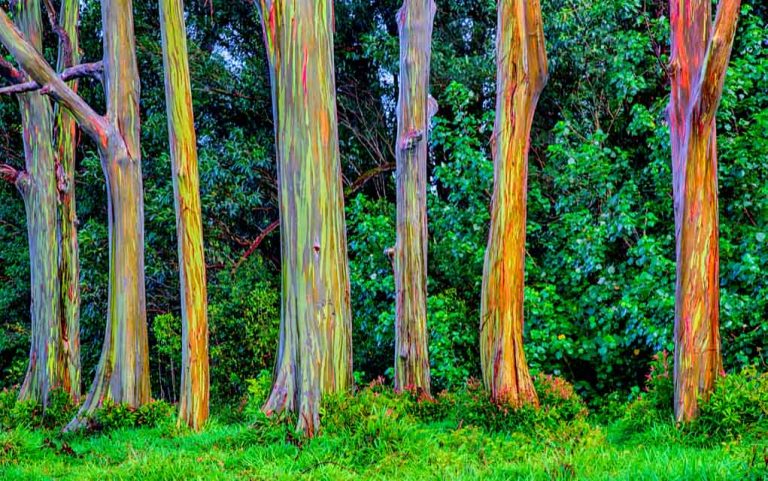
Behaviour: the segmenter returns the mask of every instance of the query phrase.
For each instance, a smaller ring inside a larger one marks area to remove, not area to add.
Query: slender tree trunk
[[[17,176],[16,184],[23,197],[26,209],[30,254],[31,300],[31,345],[28,369],[20,390],[20,399],[33,399],[47,406],[50,389],[64,387],[66,383],[59,323],[60,317],[58,266],[59,261],[57,211],[57,189],[54,151],[52,138],[53,128],[53,119],[50,101],[38,92],[32,92],[19,95],[26,165],[26,172]],[[16,21],[19,29],[38,52],[42,50],[42,20],[39,0],[21,0],[16,5]]]
[[[331,0],[261,0],[260,8],[271,73],[279,184],[282,262],[282,296],[280,337],[273,390],[263,409],[269,414],[287,410],[299,412],[298,429],[312,436],[319,427],[319,403],[321,394],[348,390],[352,383],[351,319],[346,238],[337,127],[333,50],[333,5]]]
[[[671,42],[671,98],[668,110],[671,137],[677,264],[675,323],[675,416],[680,421],[689,421],[698,414],[698,398],[707,398],[722,367],[719,328],[719,247],[717,183],[717,158],[715,117],[732,46],[740,4],[740,0],[720,0],[714,26],[711,20],[711,2],[707,0],[670,0]]]
[[[507,402],[517,406],[526,403],[539,404],[529,373],[523,346],[523,316],[527,182],[527,166],[531,125],[538,99],[547,81],[547,64],[540,5],[538,0],[498,0],[497,51],[497,86],[496,119],[492,141],[492,150],[494,162],[494,186],[491,210],[491,225],[485,260],[482,290],[480,335],[482,372],[485,385],[495,402]]]
[[[59,273],[61,285],[61,332],[66,368],[65,387],[75,402],[79,402],[81,391],[81,376],[79,326],[80,305],[79,268],[79,248],[77,234],[77,221],[75,197],[75,158],[77,143],[77,125],[75,119],[68,111],[57,106],[56,111],[58,164],[57,171],[59,193],[60,251],[61,255]],[[57,71],[62,72],[80,62],[78,29],[79,9],[79,0],[62,0],[59,21],[60,26],[66,33],[69,40],[69,46],[60,41],[57,66]],[[73,92],[77,92],[77,79],[68,83]]]
[[[405,0],[397,15],[400,39],[400,67],[399,98],[397,110],[398,126],[396,150],[397,172],[397,239],[393,258],[396,293],[395,361],[394,380],[396,391],[414,387],[430,395],[430,380],[426,315],[427,287],[427,250],[428,240],[426,198],[428,141],[429,120],[436,110],[436,101],[428,94],[429,82],[432,28],[435,11],[434,0]]]
[[[209,402],[208,332],[207,319],[207,296],[196,140],[187,49],[186,32],[183,16],[183,0],[160,0],[160,11],[168,123],[177,224],[182,314],[182,370],[179,409],[179,421],[198,431],[208,418]]]

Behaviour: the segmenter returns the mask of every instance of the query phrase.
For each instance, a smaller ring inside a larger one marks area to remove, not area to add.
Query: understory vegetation
[[[563,379],[542,374],[534,378],[542,407],[515,410],[490,403],[478,382],[471,380],[459,390],[440,392],[432,401],[416,391],[397,395],[381,379],[372,382],[354,394],[328,398],[323,405],[323,431],[312,440],[295,433],[295,419],[266,417],[260,410],[271,383],[267,372],[249,382],[249,395],[237,409],[218,411],[201,434],[177,427],[172,407],[159,400],[135,411],[119,406],[105,406],[91,418],[88,432],[61,435],[60,428],[69,420],[73,409],[66,396],[57,396],[44,414],[28,403],[16,402],[13,390],[0,393],[0,479],[126,479],[149,480],[176,479],[404,479],[446,479],[617,480],[643,479],[676,480],[762,480],[768,478],[768,375],[753,367],[723,378],[709,401],[703,404],[700,418],[688,425],[674,424],[671,412],[672,379],[663,354],[653,367],[644,391],[630,400],[604,399],[600,409],[590,409]]]

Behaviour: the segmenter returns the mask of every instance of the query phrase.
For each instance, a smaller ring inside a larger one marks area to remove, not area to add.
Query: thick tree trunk
[[[132,4],[131,0],[103,0],[102,5],[102,17],[104,33],[104,72],[108,127],[104,141],[100,146],[100,156],[107,183],[110,266],[107,322],[102,352],[91,388],[77,416],[66,429],[73,429],[79,426],[82,418],[101,406],[106,399],[134,407],[150,402],[150,389],[144,267],[144,225],[143,188],[141,168],[139,101],[139,81],[135,51]]]
[[[196,140],[187,49],[186,31],[183,16],[183,0],[160,0],[160,11],[168,124],[177,225],[181,295],[182,327],[182,370],[179,409],[179,421],[196,430],[201,429],[208,417],[209,407],[209,386],[207,296]]]
[[[427,249],[428,241],[426,199],[428,140],[429,121],[436,109],[436,103],[429,95],[429,82],[432,30],[435,8],[434,0],[406,0],[397,15],[400,39],[400,64],[399,97],[397,110],[398,126],[396,150],[397,172],[397,239],[393,257],[396,297],[395,353],[394,385],[397,391],[410,388],[419,389],[429,396],[430,384],[426,314],[427,288]]]
[[[53,117],[50,101],[37,91],[19,95],[26,165],[26,171],[16,179],[16,184],[23,196],[26,209],[30,254],[31,306],[31,345],[28,369],[20,390],[20,399],[33,399],[47,406],[50,389],[66,387],[66,380],[59,322],[60,316],[58,269],[59,259],[57,213],[57,189],[54,151],[52,138],[53,130]],[[42,20],[39,0],[23,0],[16,4],[16,21],[19,29],[38,52],[42,50]]]
[[[81,376],[79,326],[80,307],[79,266],[79,248],[77,234],[77,221],[75,197],[75,158],[77,143],[77,125],[75,119],[68,111],[57,106],[56,110],[58,163],[57,170],[59,193],[59,215],[61,242],[60,247],[61,256],[59,273],[61,285],[61,330],[66,368],[65,386],[75,402],[79,402],[81,391]],[[60,42],[57,66],[58,73],[80,62],[78,26],[79,12],[79,0],[62,0],[59,21],[60,26],[66,33],[69,39],[69,46]],[[77,80],[67,83],[72,90],[77,92]]]
[[[538,0],[498,0],[497,49],[497,86],[496,119],[492,141],[492,150],[494,162],[494,186],[491,210],[491,225],[485,260],[482,290],[480,335],[482,372],[485,385],[495,402],[507,402],[517,406],[526,403],[539,404],[529,373],[523,346],[523,316],[527,182],[527,169],[530,130],[538,98],[546,83],[548,74],[540,5]]]
[[[716,135],[715,116],[733,41],[740,0],[721,0],[714,28],[711,21],[711,2],[707,0],[670,0],[671,42],[671,99],[668,111],[671,136],[677,267],[675,322],[675,416],[680,421],[692,420],[698,412],[698,398],[707,398],[722,367],[719,327],[719,248]]]
[[[265,412],[297,411],[299,416],[298,429],[312,436],[319,427],[319,403],[321,394],[348,390],[352,384],[351,317],[343,193],[338,145],[333,50],[333,5],[331,0],[262,0],[259,5],[271,71],[279,186],[282,263],[282,297],[280,337],[273,390],[264,408]]]

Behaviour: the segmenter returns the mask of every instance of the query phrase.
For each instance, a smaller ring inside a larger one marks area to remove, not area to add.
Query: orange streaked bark
[[[319,402],[322,394],[346,391],[352,387],[351,318],[346,236],[337,125],[333,47],[333,0],[262,0],[259,4],[271,76],[278,174],[282,265],[282,294],[280,337],[272,392],[263,409],[269,414],[287,411],[298,412],[298,429],[311,436],[319,429]]]
[[[396,391],[415,388],[430,396],[427,318],[427,252],[428,238],[426,201],[428,133],[430,119],[436,110],[436,103],[429,93],[429,82],[432,30],[435,11],[434,0],[406,0],[397,15],[400,39],[400,65],[399,96],[397,109],[398,127],[396,148],[397,174],[397,239],[393,254],[396,295],[394,383]]]
[[[676,419],[687,422],[698,414],[698,399],[707,399],[722,368],[719,327],[719,246],[716,131],[715,120],[734,37],[740,5],[740,0],[720,0],[714,25],[711,18],[711,2],[707,0],[670,0],[671,47],[671,98],[668,110],[671,137],[677,268],[675,316],[674,410]]]
[[[208,418],[209,410],[209,373],[208,348],[207,294],[196,138],[187,48],[187,43],[182,0],[159,0],[168,124],[177,225],[182,323],[182,370],[179,406],[179,420],[195,430],[200,430]]]
[[[491,210],[491,226],[485,259],[481,305],[480,344],[483,379],[493,401],[520,405],[526,403],[537,405],[538,400],[528,369],[523,346],[523,316],[527,182],[529,140],[532,121],[539,96],[547,81],[548,73],[540,5],[538,0],[498,0],[497,51],[497,86],[496,119],[492,141],[492,150],[494,161],[494,186]]]

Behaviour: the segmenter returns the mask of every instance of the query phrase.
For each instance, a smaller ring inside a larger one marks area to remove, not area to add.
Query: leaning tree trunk
[[[56,110],[58,163],[57,170],[59,193],[59,216],[61,243],[60,248],[60,265],[59,274],[61,286],[61,332],[66,368],[65,387],[75,402],[79,403],[81,391],[80,342],[79,333],[80,301],[79,272],[79,248],[77,234],[77,220],[75,200],[75,159],[77,144],[77,125],[75,119],[68,111],[57,106]],[[66,34],[67,41],[60,40],[57,67],[60,73],[80,62],[78,27],[79,11],[79,0],[62,0],[59,21],[60,26]],[[77,79],[67,83],[75,93],[77,90]]]
[[[740,4],[740,0],[720,0],[714,27],[711,21],[711,2],[707,0],[670,0],[671,47],[671,99],[668,109],[671,138],[677,263],[675,326],[674,411],[678,421],[689,421],[697,415],[699,398],[707,398],[722,367],[719,328],[719,251],[716,135],[715,118],[732,46]]]
[[[491,225],[485,260],[482,290],[480,335],[482,372],[485,385],[495,402],[507,402],[517,406],[526,403],[539,404],[528,369],[523,348],[523,316],[527,181],[527,166],[531,125],[538,99],[547,81],[547,62],[539,0],[499,0],[496,48],[497,62],[497,85],[496,118],[492,142],[494,165],[494,186],[491,210]]]
[[[268,413],[290,410],[299,412],[298,428],[310,436],[319,428],[319,403],[321,394],[343,391],[352,386],[351,318],[346,238],[337,127],[333,51],[333,5],[331,0],[261,0],[260,9],[271,74],[279,186],[282,264],[282,296],[280,336],[273,390],[263,410]]]
[[[53,119],[50,101],[38,92],[19,94],[26,165],[26,171],[12,176],[23,198],[26,210],[30,255],[31,303],[31,343],[29,363],[25,378],[20,389],[19,399],[33,399],[47,406],[48,396],[51,389],[64,387],[66,383],[65,371],[62,359],[61,333],[59,329],[60,310],[59,299],[60,289],[57,272],[59,262],[57,212],[57,190],[54,149],[52,140],[53,128]],[[40,0],[24,0],[16,3],[16,21],[19,29],[38,52],[42,51],[43,37]]]
[[[434,0],[406,0],[397,15],[400,39],[400,64],[399,99],[397,108],[398,128],[396,150],[397,172],[397,237],[393,258],[396,293],[395,348],[394,383],[397,391],[409,388],[421,389],[428,397],[430,390],[430,380],[428,350],[428,335],[426,319],[427,283],[427,247],[428,241],[426,199],[428,139],[429,122],[436,109],[436,102],[428,95],[432,30],[435,8]]]
[[[197,153],[186,37],[182,0],[160,0],[160,11],[168,124],[177,225],[181,297],[182,325],[182,361],[181,394],[179,404],[179,421],[198,431],[208,418],[209,406],[209,386],[207,297]]]
[[[102,0],[104,54],[103,63],[77,66],[58,76],[44,58],[13,24],[4,10],[0,7],[0,41],[23,68],[24,73],[15,72],[12,77],[17,78],[16,92],[42,89],[70,111],[83,131],[97,144],[107,182],[109,240],[110,248],[108,316],[102,353],[91,389],[77,416],[65,429],[71,430],[81,426],[83,416],[91,412],[108,400],[136,407],[150,400],[144,269],[143,189],[141,173],[139,103],[139,85],[133,28],[132,2],[128,0]],[[97,76],[105,81],[107,116],[99,115],[63,81],[84,76]],[[33,81],[23,82],[26,75]]]

